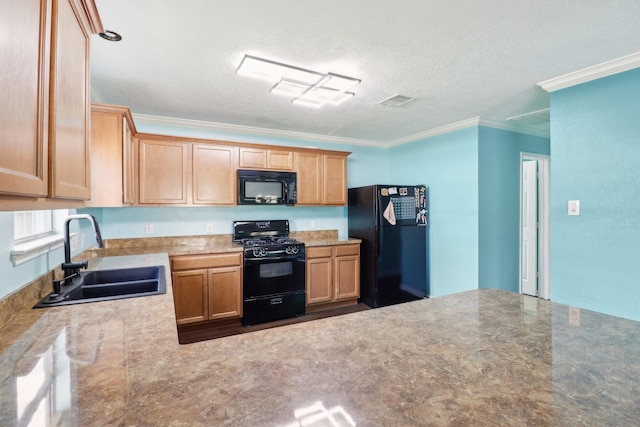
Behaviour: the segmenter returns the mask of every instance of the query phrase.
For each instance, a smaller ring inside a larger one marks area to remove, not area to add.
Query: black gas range
[[[244,247],[243,280],[243,324],[250,325],[288,318],[305,314],[305,248],[303,243],[289,237],[289,220],[270,220],[268,221],[234,221],[234,242]]]

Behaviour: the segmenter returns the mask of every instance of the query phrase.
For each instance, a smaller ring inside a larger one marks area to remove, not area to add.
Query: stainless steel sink
[[[59,293],[51,293],[33,307],[38,308],[94,302],[161,294],[166,293],[165,266],[149,266],[145,267],[87,271],[79,273],[69,285],[63,285]]]

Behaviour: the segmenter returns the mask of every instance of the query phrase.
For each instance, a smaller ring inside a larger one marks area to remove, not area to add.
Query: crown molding
[[[273,137],[278,138],[284,138],[318,142],[323,142],[341,144],[371,146],[383,148],[387,146],[384,141],[380,141],[324,135],[284,130],[280,130],[247,126],[195,120],[140,114],[131,114],[134,120],[138,129],[145,125],[167,126],[171,127],[189,129],[194,129],[213,132],[222,132],[236,134]],[[245,142],[247,141],[239,138],[236,142]],[[229,139],[234,139],[232,134]]]
[[[540,137],[549,137],[549,131],[522,125],[482,119],[478,116],[392,140],[388,142],[353,138],[338,137],[316,134],[229,124],[168,117],[140,114],[131,114],[139,132],[144,132],[148,131],[157,132],[157,130],[145,130],[143,125],[165,126],[175,128],[230,133],[224,138],[236,142],[249,142],[240,135],[252,135],[262,137],[284,138],[318,142],[352,145],[368,146],[380,148],[388,148],[429,138],[459,130],[477,126],[485,126]],[[176,133],[175,136],[193,136]]]
[[[538,137],[549,138],[550,136],[550,129],[548,128],[542,129],[535,127],[509,122],[505,122],[497,121],[489,119],[480,119],[479,125],[502,130],[534,136]]]
[[[620,58],[589,67],[538,83],[541,88],[548,92],[551,92],[594,80],[626,71],[640,67],[640,51]]]
[[[471,127],[480,125],[480,117],[474,117],[469,119],[468,119],[442,126],[410,135],[390,141],[386,146],[389,147],[400,145],[448,133],[458,130],[465,129]]]

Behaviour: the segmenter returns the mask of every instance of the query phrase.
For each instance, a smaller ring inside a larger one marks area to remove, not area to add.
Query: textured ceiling
[[[637,52],[640,45],[640,2],[636,0],[541,0],[537,1],[491,0],[486,1],[452,0],[327,0],[323,2],[303,0],[244,0],[222,1],[200,0],[96,0],[105,28],[120,33],[124,39],[117,44],[94,37],[92,44],[92,78],[94,100],[129,106],[134,114],[193,120],[256,128],[352,139],[374,144],[393,144],[417,134],[475,117],[502,123],[507,118],[548,108],[548,94],[536,83]],[[287,98],[270,94],[268,83],[234,74],[245,53],[324,72],[332,72],[362,79],[362,83],[354,88],[355,97],[339,105],[314,109],[293,104]],[[417,99],[398,108],[377,104],[396,93]]]

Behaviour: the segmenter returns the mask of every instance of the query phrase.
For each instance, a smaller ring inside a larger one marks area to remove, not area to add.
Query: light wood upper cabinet
[[[236,167],[237,147],[208,144],[193,144],[193,204],[209,204],[232,205],[236,204]]]
[[[295,152],[295,160],[297,176],[297,205],[318,205],[322,204],[323,179],[323,157],[321,153],[315,152]]]
[[[323,182],[324,186],[323,195],[323,204],[328,205],[347,205],[347,160],[345,155],[337,154],[324,154],[323,173]]]
[[[46,196],[48,189],[48,122],[51,4],[51,0],[0,1],[0,30],[7,38],[5,43],[0,43],[0,84],[4,95],[0,107],[0,193],[41,197]]]
[[[91,28],[82,3],[78,0],[53,0],[52,7],[51,81],[50,86],[49,135],[50,184],[49,193],[50,198],[78,199],[85,200],[90,198],[91,189],[90,160],[90,74],[89,61]]]
[[[238,146],[199,142],[204,140],[191,140],[142,134],[138,142],[138,192],[139,204],[179,205],[235,205],[237,188],[236,177]]]
[[[117,106],[98,104],[93,104],[91,116],[91,199],[85,203],[87,207],[116,207],[133,203],[133,168],[132,132],[135,128],[128,108]]]
[[[271,170],[269,169],[280,170],[293,170],[293,152],[289,150],[285,150],[245,147],[239,147],[239,168],[243,169],[247,168]]]
[[[190,172],[189,165],[189,155],[190,145],[186,143],[160,140],[152,140],[140,139],[139,144],[139,204],[187,204],[187,183]]]
[[[89,125],[89,40],[90,34],[103,31],[93,0],[22,0],[0,2],[0,27],[10,42],[0,44],[0,82],[6,102],[0,105],[0,151],[0,194],[82,200],[88,199],[90,194]]]
[[[298,189],[298,205],[347,205],[347,153],[339,153],[307,152],[300,151],[295,153],[295,169],[297,173]]]

